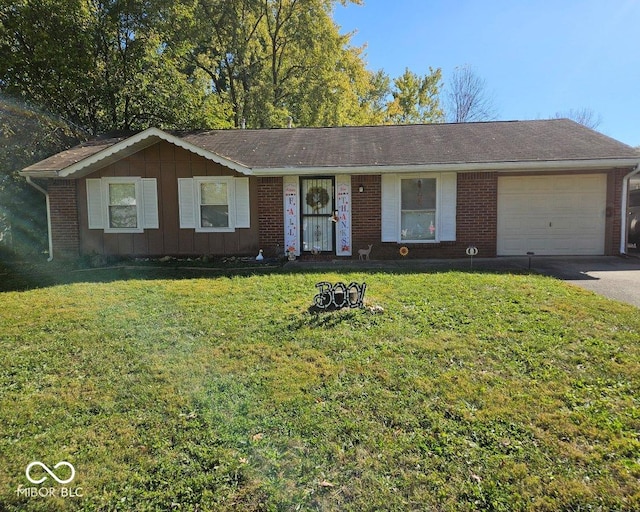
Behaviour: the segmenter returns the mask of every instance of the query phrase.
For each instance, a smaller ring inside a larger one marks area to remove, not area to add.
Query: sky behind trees
[[[364,5],[337,6],[334,17],[343,34],[357,30],[352,40],[353,45],[367,45],[365,58],[369,69],[384,69],[390,76],[399,76],[406,67],[419,74],[425,74],[430,67],[442,69],[445,84],[456,66],[469,65],[486,83],[488,92],[492,93],[499,120],[550,118],[568,110],[590,109],[603,120],[597,130],[632,146],[640,146],[640,45],[638,41],[638,27],[640,23],[640,2],[636,0],[562,0],[493,0],[489,3],[470,0],[364,0]]]

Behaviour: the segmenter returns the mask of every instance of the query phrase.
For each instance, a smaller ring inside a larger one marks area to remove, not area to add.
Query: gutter
[[[487,162],[472,162],[417,164],[387,165],[337,166],[313,167],[277,167],[269,168],[253,167],[250,174],[257,176],[272,176],[295,175],[300,176],[322,174],[375,174],[425,172],[469,172],[486,171],[509,172],[550,171],[597,171],[638,165],[638,158],[626,159],[581,160],[535,161]]]
[[[627,224],[628,218],[628,201],[629,183],[631,178],[639,173],[640,173],[640,163],[638,163],[633,171],[623,177],[622,190],[621,219],[621,229],[620,252],[621,255],[627,254],[627,240],[628,234],[627,232],[628,228]]]
[[[46,260],[49,262],[53,261],[53,251],[52,228],[51,222],[50,201],[49,194],[44,188],[32,181],[31,176],[26,176],[26,182],[45,196],[46,203],[47,219],[48,236],[49,254],[49,258]]]

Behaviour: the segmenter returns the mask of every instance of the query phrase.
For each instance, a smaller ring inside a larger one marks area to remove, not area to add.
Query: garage
[[[523,255],[530,251],[538,255],[603,255],[605,250],[606,174],[586,174],[579,175],[507,176],[498,178],[498,202],[497,255],[502,256]]]

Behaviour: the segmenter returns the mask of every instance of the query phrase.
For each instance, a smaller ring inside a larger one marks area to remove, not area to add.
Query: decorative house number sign
[[[315,307],[321,310],[329,310],[347,308],[362,308],[366,289],[366,283],[360,284],[353,282],[348,285],[340,282],[333,285],[327,282],[321,282],[316,284],[318,291],[313,300]]]

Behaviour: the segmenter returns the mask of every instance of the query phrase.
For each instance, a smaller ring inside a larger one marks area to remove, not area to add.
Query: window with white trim
[[[437,222],[436,217],[437,196],[436,191],[437,180],[433,178],[407,178],[400,180],[400,241],[420,241],[436,241]]]
[[[220,179],[212,180],[207,179],[198,181],[199,226],[204,229],[227,229],[231,227],[229,216],[229,208],[231,201],[229,195],[229,183]]]
[[[87,197],[88,229],[102,229],[106,233],[141,233],[146,229],[157,229],[159,225],[157,193],[157,180],[153,178],[127,177],[110,177],[112,178],[86,179]]]
[[[232,232],[239,228],[250,228],[250,206],[249,179],[244,177],[237,178],[224,176],[204,177],[178,178],[178,185],[180,228],[185,229],[194,229],[198,232]]]
[[[412,243],[434,243],[456,240],[457,174],[453,172],[429,173],[410,174],[383,174],[381,178],[382,197],[381,206],[381,242]]]
[[[137,229],[139,224],[138,219],[138,214],[136,186],[136,182],[118,182],[114,183],[107,183],[106,188],[108,215],[108,229]]]

